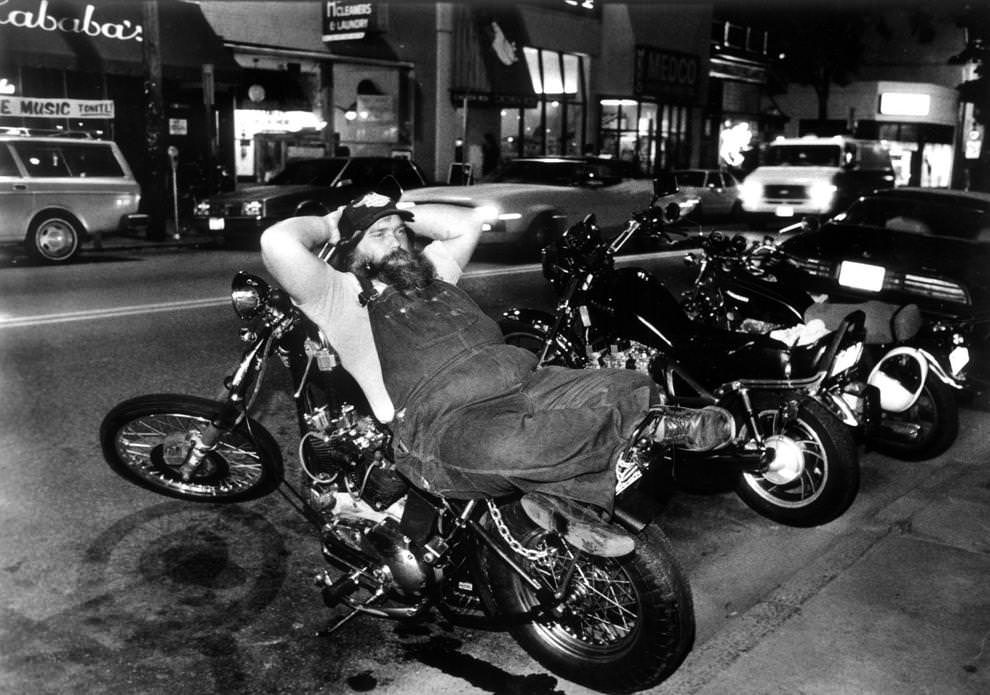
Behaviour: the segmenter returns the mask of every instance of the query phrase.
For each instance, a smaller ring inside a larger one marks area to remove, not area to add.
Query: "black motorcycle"
[[[801,286],[798,273],[777,274],[785,260],[772,237],[749,243],[745,237],[714,232],[703,237],[700,253],[687,254],[686,262],[698,271],[692,284],[682,295],[686,312],[696,321],[730,330],[765,333],[789,329],[819,318],[828,329],[852,309],[864,310],[866,337],[863,359],[860,364],[860,379],[876,392],[869,401],[876,404],[876,413],[860,431],[868,447],[904,460],[922,460],[941,454],[953,444],[958,433],[958,405],[955,395],[963,389],[959,377],[966,365],[968,352],[962,348],[963,335],[940,326],[924,323],[917,305],[899,306],[877,301],[854,304],[839,304],[817,301]],[[802,232],[801,224],[781,231],[786,234]]]
[[[500,324],[507,342],[535,351],[544,363],[590,368],[624,367],[642,370],[660,384],[671,402],[691,406],[718,404],[734,413],[741,433],[736,445],[707,454],[658,452],[665,456],[675,455],[681,466],[699,460],[730,463],[742,469],[735,489],[746,504],[771,519],[792,526],[813,526],[834,520],[848,508],[857,494],[859,481],[858,451],[850,429],[823,405],[823,400],[843,394],[853,402],[861,386],[852,379],[862,350],[864,332],[862,312],[855,312],[845,319],[840,328],[806,345],[790,347],[769,337],[722,330],[691,320],[662,281],[640,267],[615,268],[614,255],[638,233],[663,233],[665,212],[653,206],[632,218],[625,229],[610,242],[603,239],[591,215],[569,229],[544,252],[543,273],[561,298],[554,314],[514,307],[501,316]],[[664,185],[658,182],[656,196],[664,195]],[[856,425],[858,416],[851,414],[849,424]],[[659,455],[656,450],[643,453],[647,457]]]
[[[325,604],[346,610],[326,631],[328,635],[359,614],[398,620],[422,620],[437,611],[455,624],[504,626],[531,656],[559,676],[607,692],[628,692],[652,687],[674,672],[691,648],[695,629],[691,592],[664,533],[651,521],[654,513],[633,484],[616,497],[615,522],[636,537],[636,550],[621,557],[597,557],[564,540],[564,532],[547,532],[529,521],[518,498],[456,499],[437,496],[412,485],[393,465],[390,430],[373,418],[362,395],[316,327],[291,302],[286,294],[255,276],[239,273],[232,283],[233,308],[245,323],[240,335],[247,348],[226,382],[223,400],[168,394],[145,395],[122,402],[107,414],[100,428],[101,448],[110,467],[128,481],[163,495],[196,502],[229,503],[256,499],[277,489],[315,526],[328,567],[315,574]],[[287,483],[278,443],[249,413],[273,356],[289,369],[301,436],[298,442],[301,487]]]

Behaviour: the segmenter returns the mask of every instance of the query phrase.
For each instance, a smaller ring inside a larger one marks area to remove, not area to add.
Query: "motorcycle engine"
[[[396,472],[391,459],[391,434],[370,416],[357,414],[353,406],[346,404],[334,412],[326,407],[318,408],[305,416],[309,430],[303,440],[301,456],[310,489],[319,493],[332,484],[357,496],[374,509],[380,511],[389,507],[406,494],[408,483]]]
[[[323,406],[304,416],[309,429],[301,444],[301,459],[304,470],[303,490],[306,503],[321,515],[323,522],[323,552],[329,562],[345,567],[353,562],[354,552],[373,560],[380,567],[374,573],[388,590],[399,597],[414,597],[421,594],[432,572],[413,550],[408,539],[399,530],[408,484],[396,471],[391,459],[391,434],[371,417],[358,414],[353,406],[345,405],[335,411]]]
[[[608,349],[596,354],[598,360],[591,360],[589,366],[604,368],[633,369],[648,374],[650,370],[650,365],[657,353],[656,349],[634,341],[623,341],[622,343],[610,345]]]

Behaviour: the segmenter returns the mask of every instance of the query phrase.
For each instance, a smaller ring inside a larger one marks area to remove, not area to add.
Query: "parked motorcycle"
[[[835,519],[849,507],[858,491],[859,475],[858,451],[850,429],[822,404],[827,397],[861,406],[852,377],[861,354],[864,330],[862,313],[855,312],[838,329],[806,345],[787,347],[772,338],[719,329],[691,320],[662,281],[640,267],[614,268],[614,255],[637,234],[664,234],[665,213],[653,206],[633,218],[619,235],[609,242],[603,239],[592,215],[574,225],[544,252],[543,271],[560,298],[554,314],[523,308],[510,309],[499,319],[506,341],[540,353],[541,362],[588,368],[619,366],[643,370],[662,386],[671,402],[689,405],[717,404],[732,411],[742,431],[738,444],[709,454],[674,453],[680,463],[696,460],[730,462],[741,469],[735,491],[747,505],[770,519],[793,526],[815,526]],[[664,182],[657,181],[654,201],[668,191]],[[645,456],[671,455],[653,450]],[[850,424],[855,424],[855,414],[849,413]]]
[[[544,531],[527,518],[518,498],[460,499],[441,497],[414,486],[393,465],[390,430],[370,416],[367,403],[319,331],[291,302],[285,293],[256,276],[238,272],[231,287],[234,308],[245,324],[240,335],[247,348],[225,383],[221,401],[176,394],[144,395],[122,402],[107,414],[100,428],[102,450],[110,468],[130,482],[163,495],[195,502],[230,503],[255,499],[278,489],[317,529],[327,564],[315,577],[327,607],[342,606],[347,612],[325,631],[329,635],[359,614],[398,620],[419,620],[436,611],[458,624],[504,626],[532,657],[561,677],[607,692],[629,692],[654,686],[675,671],[690,649],[695,634],[691,590],[666,538],[633,484],[616,497],[615,522],[636,536],[636,550],[621,557],[596,557],[567,542],[562,533]],[[277,357],[289,370],[301,437],[297,444],[302,483],[299,489],[287,481],[278,442],[250,413],[271,357]]]
[[[695,320],[729,330],[767,333],[808,323],[818,317],[829,329],[851,310],[862,309],[866,320],[866,346],[860,366],[860,378],[877,393],[867,400],[876,404],[877,414],[860,430],[868,447],[904,460],[921,460],[940,455],[952,445],[958,433],[958,407],[955,396],[962,388],[961,375],[969,359],[962,335],[941,325],[924,325],[917,305],[898,306],[878,301],[849,304],[818,303],[800,284],[800,278],[794,273],[779,278],[776,272],[783,260],[772,237],[751,243],[744,237],[713,232],[703,239],[700,253],[689,253],[685,260],[698,271],[692,284],[682,295],[686,312]],[[801,233],[801,224],[781,231]]]

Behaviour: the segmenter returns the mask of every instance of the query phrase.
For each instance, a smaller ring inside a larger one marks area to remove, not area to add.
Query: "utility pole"
[[[169,184],[166,163],[165,138],[165,112],[161,50],[161,37],[158,0],[142,0],[143,41],[142,46],[145,71],[144,87],[145,127],[145,146],[148,165],[146,180],[142,182],[142,199],[149,217],[148,238],[162,241],[166,236],[166,227]]]

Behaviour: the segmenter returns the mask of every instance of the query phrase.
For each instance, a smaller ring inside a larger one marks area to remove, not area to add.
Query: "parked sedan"
[[[193,223],[200,231],[221,235],[231,245],[254,244],[265,229],[280,220],[297,215],[324,215],[352,199],[373,189],[387,176],[393,176],[403,189],[413,189],[426,185],[426,178],[418,165],[411,160],[402,158],[356,156],[292,160],[266,184],[244,186],[235,191],[217,194],[196,204]]]
[[[699,201],[693,215],[696,220],[718,217],[737,219],[741,216],[742,207],[739,198],[739,182],[730,172],[717,169],[685,169],[673,171],[681,194]]]
[[[409,205],[442,204],[473,209],[475,221],[483,227],[479,245],[507,249],[525,260],[538,260],[540,249],[565,228],[592,212],[604,233],[613,233],[621,229],[634,213],[646,207],[652,199],[652,178],[631,174],[627,163],[616,160],[592,158],[540,157],[512,159],[480,183],[469,186],[446,186],[425,188],[404,193],[402,201]],[[677,202],[681,208],[681,215],[690,214],[696,201],[678,193],[659,201],[659,206]]]
[[[831,219],[817,231],[797,235],[779,245],[787,260],[779,272],[792,273],[812,291],[826,293],[837,302],[876,299],[893,303],[916,303],[928,319],[953,324],[960,321],[972,324],[971,339],[976,350],[971,359],[975,379],[990,385],[990,216],[990,194],[940,189],[899,188],[883,190],[861,197],[844,212]]]

